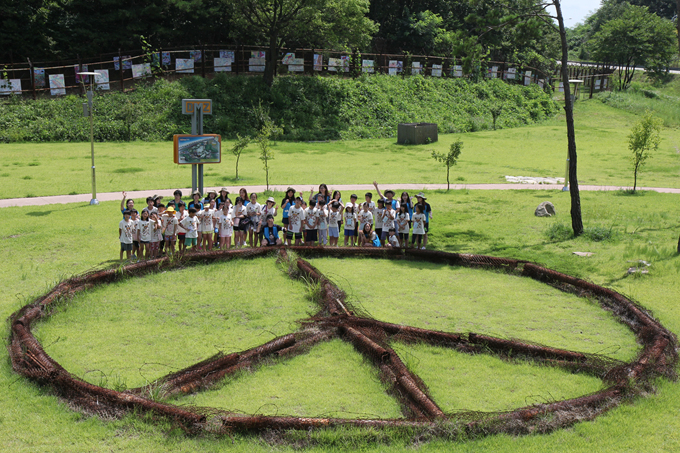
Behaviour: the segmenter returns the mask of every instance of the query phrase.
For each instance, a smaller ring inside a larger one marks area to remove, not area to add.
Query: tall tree
[[[250,28],[259,33],[267,43],[268,49],[266,57],[264,79],[270,87],[276,75],[278,62],[281,56],[281,50],[284,45],[291,42],[318,42],[323,40],[336,46],[352,46],[365,45],[376,28],[374,23],[365,17],[368,10],[368,0],[236,0],[232,3],[240,13],[242,29]]]
[[[495,7],[486,18],[479,16],[473,19],[481,26],[481,35],[508,27],[516,27],[520,24],[528,24],[535,28],[535,21],[541,21],[559,34],[561,47],[561,73],[564,84],[565,103],[564,107],[566,120],[569,164],[569,187],[570,191],[572,228],[575,237],[583,234],[583,226],[577,172],[577,158],[573,110],[573,102],[568,81],[568,44],[560,0],[496,0]],[[548,12],[549,8],[554,8],[555,16]],[[481,2],[486,0],[477,0]]]
[[[657,73],[666,72],[676,52],[676,41],[675,28],[670,21],[648,11],[647,7],[629,6],[621,16],[603,24],[600,30],[594,36],[590,43],[593,57],[600,62],[615,63],[619,68],[619,75],[618,88],[622,90],[627,88],[631,81],[638,66],[643,66],[649,71]]]

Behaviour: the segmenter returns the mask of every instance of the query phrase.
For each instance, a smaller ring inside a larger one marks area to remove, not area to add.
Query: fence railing
[[[84,92],[85,88],[91,81],[88,76],[79,76],[78,72],[98,72],[94,82],[96,90],[127,90],[140,80],[158,77],[173,79],[189,75],[212,77],[219,73],[234,74],[260,74],[264,72],[267,48],[252,46],[229,46],[215,45],[192,48],[161,49],[147,54],[141,50],[102,54],[95,58],[35,63],[29,62],[1,66],[0,95],[14,94],[36,98],[40,96],[58,96]],[[429,77],[465,77],[460,60],[450,57],[398,54],[361,54],[318,49],[283,49],[282,58],[277,60],[277,74],[335,75],[347,77],[354,77],[362,73],[379,73],[405,77],[413,75],[421,75]],[[543,88],[557,88],[553,85],[558,77],[529,66],[491,61],[483,69],[487,78],[499,78],[508,82],[526,85],[536,84]],[[593,89],[598,91],[607,87],[606,81],[597,88],[592,82]],[[589,75],[600,80],[608,74]]]

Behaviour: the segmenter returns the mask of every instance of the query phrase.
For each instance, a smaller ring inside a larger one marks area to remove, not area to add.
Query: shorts
[[[268,247],[272,246],[276,246],[277,245],[276,242],[276,238],[273,243],[268,242],[266,246]]]
[[[188,246],[196,246],[197,244],[197,238],[185,238],[185,245]]]
[[[429,231],[429,222],[424,222],[424,229],[426,235]]]
[[[150,242],[149,249],[151,251],[157,251],[159,250],[159,246],[160,242]]]
[[[339,236],[339,228],[337,227],[329,227],[328,230],[329,237],[336,238],[340,237]]]
[[[121,241],[121,251],[132,251],[133,249],[133,244],[131,243],[122,243]]]
[[[345,228],[344,231],[344,236],[347,237],[351,237],[355,236],[355,230],[353,229],[349,229]]]
[[[291,231],[287,231],[286,234],[286,238],[289,239],[293,239],[294,236],[295,238],[296,239],[302,239],[302,233],[298,232],[294,233]]]
[[[133,247],[135,248],[139,248],[139,241],[135,240],[133,240]]]
[[[183,242],[185,239],[185,237],[186,233],[178,233],[178,235],[177,236],[179,241]]]
[[[140,240],[140,243],[143,244],[147,244],[151,241],[146,241]]]
[[[220,238],[231,238],[232,235],[226,235],[226,234],[224,235],[220,234]]]
[[[305,241],[308,242],[316,241],[318,240],[318,236],[316,228],[312,230],[306,230],[305,233]]]
[[[374,230],[378,238],[382,238],[382,228],[375,228],[375,230]]]
[[[207,229],[209,230],[201,230],[200,233],[205,235],[209,235],[213,233],[213,230],[211,229]]]
[[[385,241],[388,237],[389,235],[389,231],[385,229],[382,229],[381,232],[380,237],[381,241]]]
[[[286,217],[282,219],[282,223],[285,225],[288,225],[289,223],[289,219],[290,218]]]
[[[175,242],[176,240],[174,236],[170,236],[166,235],[164,238],[166,242]]]

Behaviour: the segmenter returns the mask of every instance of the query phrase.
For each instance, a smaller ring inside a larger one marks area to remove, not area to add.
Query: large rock
[[[535,211],[535,216],[540,217],[549,217],[555,215],[556,213],[554,205],[550,201],[545,201],[538,206]]]

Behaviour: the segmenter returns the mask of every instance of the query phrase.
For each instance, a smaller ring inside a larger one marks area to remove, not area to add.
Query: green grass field
[[[35,329],[46,349],[71,370],[91,382],[114,387],[139,385],[208,355],[249,347],[295,329],[295,321],[314,311],[302,282],[289,280],[272,261],[264,258],[253,261],[201,266],[141,278],[84,293]],[[576,240],[555,236],[556,225],[568,224],[569,196],[559,191],[459,191],[427,193],[436,215],[429,244],[438,249],[529,259],[628,294],[647,307],[671,330],[679,333],[680,259],[675,252],[679,229],[675,195],[651,193],[633,196],[612,192],[581,193],[587,235]],[[631,333],[592,303],[518,277],[430,264],[320,259],[313,262],[349,292],[352,301],[377,318],[454,330],[478,330],[627,359],[638,350]],[[0,408],[0,437],[8,451],[290,451],[292,444],[269,443],[267,436],[189,437],[167,425],[156,425],[131,416],[114,421],[82,416],[41,388],[12,373],[4,348],[0,373]],[[397,416],[398,405],[384,392],[373,368],[345,343],[334,341],[313,347],[308,355],[273,363],[252,373],[243,373],[210,391],[173,400],[181,404],[207,405],[249,413],[354,416]],[[410,438],[408,434],[347,429],[287,434],[313,451],[356,449],[367,451],[518,451],[677,451],[680,447],[677,412],[680,407],[680,385],[660,379],[656,394],[627,403],[597,419],[552,434],[522,437],[498,436],[462,442]],[[115,201],[93,207],[81,204],[2,209],[5,221],[0,228],[0,246],[4,259],[0,279],[5,289],[0,304],[4,317],[65,276],[115,262],[118,256],[117,227],[120,215]],[[417,371],[446,410],[496,410],[584,394],[601,388],[598,380],[532,365],[519,365],[488,357],[471,357],[432,347],[394,345],[409,367]],[[532,216],[537,203],[551,200],[559,210],[556,218],[542,219]],[[641,259],[651,262],[648,275],[628,275],[626,270]],[[191,284],[193,293],[178,295],[179,283]],[[609,239],[598,242],[588,239],[605,231]],[[575,250],[595,253],[586,259],[572,254]],[[274,287],[286,301],[273,296]],[[438,304],[423,304],[436,298]]]
[[[333,184],[369,183],[376,179],[385,184],[414,183],[446,183],[446,170],[431,158],[431,150],[446,151],[454,140],[461,139],[464,145],[460,161],[451,171],[452,183],[505,183],[505,176],[564,177],[567,150],[563,114],[538,125],[494,131],[441,135],[439,142],[431,145],[409,146],[397,145],[394,139],[308,143],[277,142],[274,147],[275,158],[270,164],[270,183],[278,185],[294,184],[303,187],[320,183]],[[91,189],[90,143],[24,143],[20,144],[0,144],[3,161],[0,165],[0,197],[7,198],[88,193]],[[576,103],[576,134],[580,184],[632,186],[633,179],[626,137],[638,116],[612,108],[595,99]],[[126,143],[95,143],[97,191],[108,192],[185,187],[191,186],[191,169],[173,164],[171,143],[130,142]],[[680,130],[665,128],[661,145],[639,175],[638,186],[680,188]],[[265,175],[255,147],[248,148],[241,157],[239,168],[240,181],[235,180],[235,157],[229,152],[230,142],[225,141],[221,164],[204,166],[205,186],[265,184]]]

